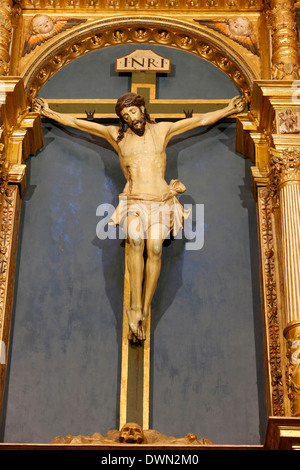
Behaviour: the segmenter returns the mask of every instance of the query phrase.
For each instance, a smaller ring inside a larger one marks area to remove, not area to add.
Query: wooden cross
[[[193,99],[169,99],[165,100],[156,98],[156,73],[168,73],[171,71],[170,66],[167,68],[162,68],[154,67],[152,62],[149,67],[149,53],[160,58],[163,58],[152,51],[146,50],[137,50],[133,52],[139,52],[144,54],[148,54],[147,66],[143,68],[134,66],[130,67],[129,60],[127,70],[132,74],[131,87],[131,91],[140,94],[144,96],[148,113],[155,119],[178,119],[186,117],[185,111],[193,111],[194,116],[211,111],[214,111],[225,107],[230,100],[226,99],[210,100],[202,99],[197,100]],[[116,119],[115,106],[118,96],[114,99],[46,99],[53,110],[62,113],[67,113],[79,118],[87,118],[88,113],[92,114],[93,119],[98,120]],[[115,70],[124,72],[126,70],[123,65]],[[140,57],[137,63],[142,63]],[[117,64],[119,59],[115,59]],[[132,55],[132,52],[128,57]]]
[[[132,345],[128,340],[129,327],[126,312],[130,305],[130,290],[127,260],[129,245],[126,241],[125,246],[125,264],[123,308],[122,358],[120,396],[120,429],[125,423],[132,422],[138,423],[144,429],[149,429],[150,353],[150,333],[151,316],[149,312],[146,341]],[[155,57],[162,57],[152,51],[139,50],[136,62],[132,61],[132,53],[128,55],[131,59],[125,60],[125,64],[132,75],[131,91],[144,96],[147,111],[153,119],[178,119],[185,118],[187,113],[192,112],[193,116],[225,107],[229,103],[228,99],[211,100],[201,99],[197,100],[171,99],[165,100],[156,98],[156,76],[158,68],[155,64]],[[115,112],[116,99],[47,99],[51,109],[60,113],[67,113],[79,118],[84,118],[98,120],[117,119]],[[170,65],[168,69],[158,70],[164,73],[170,72]],[[143,53],[148,60],[143,61]],[[124,72],[124,68],[116,68],[118,70]],[[153,60],[149,62],[149,55]]]

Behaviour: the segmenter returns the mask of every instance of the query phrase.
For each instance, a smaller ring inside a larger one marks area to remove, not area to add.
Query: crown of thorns
[[[120,117],[121,117],[121,112],[125,107],[136,106],[140,107],[143,106],[145,107],[145,102],[144,98],[140,95],[139,95],[135,93],[130,92],[123,94],[117,101],[115,109],[116,114]]]

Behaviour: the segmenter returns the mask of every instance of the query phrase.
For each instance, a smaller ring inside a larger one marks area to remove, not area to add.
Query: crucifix
[[[116,71],[130,71],[132,75],[131,91],[123,95],[117,100],[92,100],[94,108],[93,116],[104,118],[119,116],[119,126],[113,125],[106,126],[89,119],[80,119],[79,108],[88,107],[87,100],[69,104],[66,100],[49,100],[50,107],[44,99],[37,99],[34,104],[34,109],[64,125],[76,128],[101,137],[107,140],[118,154],[120,165],[127,183],[119,197],[119,203],[109,223],[121,226],[126,236],[125,251],[125,267],[123,308],[122,364],[120,402],[120,429],[126,422],[135,422],[145,429],[149,428],[150,338],[150,306],[160,274],[162,244],[171,232],[175,237],[189,214],[179,202],[176,195],[185,191],[185,186],[178,180],[173,180],[168,184],[165,179],[166,154],[165,150],[168,143],[173,137],[200,126],[212,124],[223,118],[241,112],[245,106],[244,98],[236,97],[226,102],[227,106],[214,102],[216,109],[203,111],[208,102],[204,100],[172,100],[165,101],[156,99],[156,73],[161,72],[166,73],[170,72],[170,61],[151,51],[141,49],[117,60]],[[193,104],[193,116],[186,118],[183,107]],[[170,120],[153,121],[153,118],[166,118]]]

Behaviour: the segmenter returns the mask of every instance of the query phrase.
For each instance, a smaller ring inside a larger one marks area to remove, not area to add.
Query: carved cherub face
[[[33,31],[37,34],[44,34],[49,33],[53,30],[54,26],[54,24],[51,18],[46,15],[36,15],[32,20],[32,27]]]
[[[238,18],[230,19],[229,22],[229,29],[232,34],[236,36],[245,36],[251,32],[252,28],[251,22],[247,18],[241,17],[236,17]]]
[[[119,438],[119,442],[122,443],[129,443],[140,444],[144,442],[144,434],[142,429],[138,424],[134,423],[126,423],[122,428],[120,432]]]

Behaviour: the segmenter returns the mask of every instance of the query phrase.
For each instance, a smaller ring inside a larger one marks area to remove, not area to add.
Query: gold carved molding
[[[290,400],[291,404],[291,408],[293,416],[300,416],[300,366],[299,368],[300,360],[300,322],[296,321],[289,324],[285,329],[285,336],[287,340],[287,354],[288,362],[286,376],[287,374],[288,393]]]
[[[268,411],[269,415],[278,416],[285,416],[287,407],[285,397],[286,393],[285,378],[284,348],[282,331],[283,327],[281,316],[281,303],[280,280],[278,269],[279,262],[278,257],[278,247],[276,237],[276,208],[274,211],[274,203],[270,189],[266,187],[259,187],[257,193],[257,205],[259,229],[260,248],[261,258],[262,299],[265,340],[267,397]]]
[[[76,8],[92,10],[107,10],[112,12],[121,10],[132,11],[136,9],[140,10],[149,11],[157,10],[161,11],[175,12],[184,10],[192,11],[217,9],[221,11],[226,10],[232,11],[233,10],[238,11],[243,10],[247,11],[252,10],[262,10],[264,5],[263,0],[21,0],[21,5],[23,9],[34,10],[38,9],[43,10],[51,9],[66,10],[73,10]]]
[[[43,85],[59,70],[65,65],[84,54],[105,47],[127,44],[156,44],[180,49],[196,55],[212,63],[229,76],[241,91],[248,101],[250,100],[252,84],[255,79],[259,77],[259,58],[250,53],[245,53],[234,42],[226,41],[219,35],[202,27],[167,18],[162,19],[146,16],[134,17],[129,18],[119,17],[112,19],[95,21],[76,28],[71,32],[66,32],[61,39],[53,39],[43,46],[39,54],[33,54],[33,58],[27,61],[20,73],[24,78],[27,98],[29,103],[35,98]]]
[[[7,75],[9,71],[10,55],[10,47],[12,31],[12,23],[11,19],[12,7],[12,0],[1,0],[0,3],[0,75]]]
[[[270,163],[272,170],[273,182],[272,184],[278,189],[284,184],[291,182],[296,182],[300,183],[300,148],[288,148],[278,151],[274,149],[270,149]]]
[[[271,0],[270,4],[271,8],[269,12],[269,18],[272,34],[272,65],[271,70],[273,79],[286,80],[297,79],[299,76],[299,70],[300,66],[298,48],[298,36],[295,19],[295,4],[294,0]]]
[[[0,118],[1,116],[0,125],[1,133],[0,140],[3,144],[3,149],[6,160],[12,164],[21,165],[29,154],[33,154],[42,146],[43,138],[41,127],[41,119],[39,113],[31,113],[26,101],[23,80],[19,77],[0,77]],[[18,170],[15,167],[15,172]]]
[[[270,155],[269,150],[273,148],[279,151],[285,149],[299,146],[300,139],[298,115],[300,119],[299,81],[285,80],[287,81],[275,80],[259,80],[254,82],[251,101],[248,112],[239,116],[237,120],[237,135],[238,151],[251,158],[255,165],[254,172],[257,177],[255,180],[257,184],[265,177],[264,185],[267,184],[268,175],[270,171]]]
[[[264,450],[300,450],[300,423],[299,418],[295,417],[276,417],[273,416],[269,417],[264,446]]]
[[[0,374],[1,385],[0,392],[0,407],[2,404],[7,363],[11,316],[11,312],[13,300],[13,287],[17,242],[20,205],[20,194],[17,186],[5,185],[1,187],[2,193],[1,215],[0,236],[0,331],[1,351]]]

